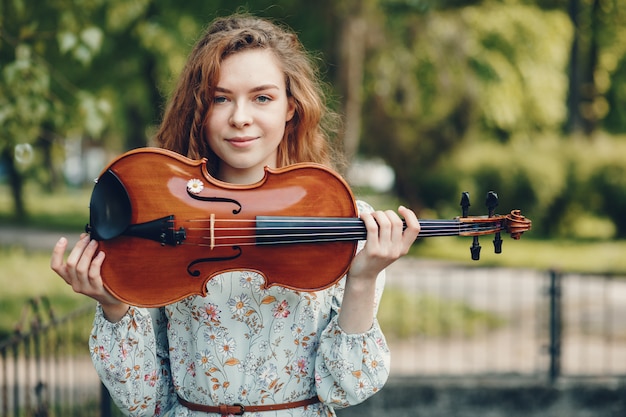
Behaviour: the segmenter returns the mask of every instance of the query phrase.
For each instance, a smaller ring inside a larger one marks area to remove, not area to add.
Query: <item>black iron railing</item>
[[[94,304],[86,305],[63,317],[57,317],[46,296],[30,299],[24,307],[21,318],[11,336],[0,342],[0,414],[4,417],[28,417],[110,416],[108,393],[103,389],[93,368],[86,345],[93,316]]]

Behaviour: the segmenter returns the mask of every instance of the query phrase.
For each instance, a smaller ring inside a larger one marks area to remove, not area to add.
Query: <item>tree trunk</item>
[[[365,53],[365,36],[367,28],[366,21],[358,15],[348,17],[342,26],[340,37],[340,53],[341,83],[344,99],[344,132],[343,143],[346,160],[350,163],[358,151],[361,132],[362,98],[362,90]]]
[[[565,129],[567,133],[574,133],[580,131],[582,127],[580,112],[580,82],[579,59],[579,50],[580,46],[579,33],[579,22],[580,0],[570,0],[568,11],[573,27],[573,34],[569,66],[569,92],[567,101],[568,115]]]
[[[23,198],[23,179],[16,167],[11,148],[5,147],[0,156],[0,160],[3,161],[8,172],[9,182],[14,205],[14,216],[16,220],[23,220],[26,216],[26,210]]]
[[[582,85],[584,94],[583,98],[585,109],[583,116],[583,125],[585,134],[591,136],[597,129],[600,119],[604,115],[598,114],[598,110],[596,103],[599,94],[595,79],[595,75],[599,59],[599,32],[601,29],[601,19],[600,15],[602,12],[600,7],[599,0],[594,0],[592,4],[591,10],[589,34],[589,51],[586,63],[586,68]]]

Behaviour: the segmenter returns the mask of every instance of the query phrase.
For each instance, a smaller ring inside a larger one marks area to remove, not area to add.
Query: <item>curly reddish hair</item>
[[[156,140],[159,146],[179,153],[193,159],[207,158],[209,171],[215,176],[220,159],[210,150],[203,125],[213,102],[214,90],[219,80],[221,63],[227,56],[251,49],[267,49],[276,56],[285,75],[287,94],[295,103],[295,115],[286,125],[284,136],[279,146],[277,166],[280,167],[299,162],[312,162],[332,166],[336,153],[331,150],[329,134],[334,131],[333,125],[337,118],[327,107],[324,93],[317,69],[296,35],[291,31],[265,19],[241,14],[216,19],[212,22],[192,50],[166,108],[162,122],[156,134]]]

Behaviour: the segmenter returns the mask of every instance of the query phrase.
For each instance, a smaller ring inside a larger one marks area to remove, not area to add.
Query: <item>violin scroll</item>
[[[522,234],[527,231],[531,229],[532,222],[521,214],[521,210],[512,210],[509,215],[505,216],[506,222],[506,231],[510,234],[513,239],[518,240],[520,239]]]
[[[495,253],[499,255],[502,251],[502,245],[501,232],[509,233],[513,239],[519,240],[523,233],[531,229],[531,220],[526,218],[522,215],[520,210],[512,210],[511,213],[505,216],[495,214],[495,209],[498,205],[498,196],[494,191],[488,191],[485,204],[488,210],[488,216],[468,216],[468,210],[470,205],[468,192],[463,192],[461,200],[462,216],[459,221],[467,227],[458,234],[462,236],[473,236],[473,241],[470,249],[472,260],[480,260],[481,245],[479,243],[479,236],[483,235],[494,234],[493,244]]]

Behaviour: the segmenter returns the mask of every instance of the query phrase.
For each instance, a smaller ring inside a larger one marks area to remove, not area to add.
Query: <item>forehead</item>
[[[242,84],[248,85],[252,83],[257,85],[272,84],[282,88],[285,88],[285,76],[281,66],[275,54],[268,49],[251,49],[237,52],[228,56],[222,61],[218,84],[219,87],[229,88]]]

